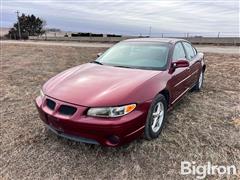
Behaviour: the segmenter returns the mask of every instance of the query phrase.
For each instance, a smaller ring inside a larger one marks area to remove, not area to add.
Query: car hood
[[[59,100],[79,105],[93,107],[104,106],[121,105],[129,103],[138,103],[133,101],[138,101],[140,100],[135,100],[129,97],[135,90],[137,94],[137,88],[147,81],[160,72],[156,71],[136,69],[124,68],[93,64],[94,63],[88,63],[67,70],[55,76],[45,83],[43,87],[43,91],[46,95]]]

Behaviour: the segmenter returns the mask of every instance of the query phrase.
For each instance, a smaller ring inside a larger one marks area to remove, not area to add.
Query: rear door
[[[171,93],[172,99],[174,101],[170,102],[173,103],[179,99],[186,91],[188,87],[188,82],[187,84],[189,73],[189,69],[188,67],[185,67],[181,68],[176,68],[172,73],[172,77],[169,81],[169,86],[173,88],[170,89],[172,89]],[[181,59],[181,60],[186,59],[186,55],[182,44],[183,43],[180,42],[176,43],[174,48],[172,58],[172,62],[175,62]]]
[[[188,86],[189,88],[193,87],[196,83],[198,79],[200,72],[201,67],[201,63],[199,57],[197,56],[197,52],[195,48],[189,43],[187,42],[183,42],[183,45],[186,53],[186,57],[189,62],[190,66],[189,65],[190,72],[189,77],[190,75],[188,82]]]

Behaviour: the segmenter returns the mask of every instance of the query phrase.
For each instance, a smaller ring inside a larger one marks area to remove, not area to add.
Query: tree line
[[[44,28],[46,25],[46,21],[32,14],[30,15],[25,15],[24,13],[20,16],[18,16],[17,22],[13,24],[13,27],[11,28],[6,36],[7,38],[12,39],[28,39],[29,36],[38,36],[43,34],[47,31],[55,32],[56,33],[62,31],[59,29],[54,28],[44,29]],[[74,37],[104,37],[104,35],[103,34],[91,33],[72,33],[71,36]],[[107,34],[106,37],[121,37],[121,35],[111,34]],[[67,37],[68,35],[66,34],[65,36]]]
[[[28,36],[36,36],[41,35],[45,33],[44,27],[46,24],[46,22],[40,18],[32,14],[33,15],[28,15],[22,14],[22,15],[18,17],[18,20],[9,31],[7,35],[9,39],[20,39],[20,38],[24,39],[28,39]]]

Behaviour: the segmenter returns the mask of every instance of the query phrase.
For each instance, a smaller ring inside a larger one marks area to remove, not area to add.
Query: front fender
[[[128,95],[128,99],[132,99],[133,102],[140,103],[154,99],[157,94],[163,90],[167,88],[167,84],[169,77],[170,77],[168,73],[164,71],[156,75],[150,79],[146,81],[137,87]]]

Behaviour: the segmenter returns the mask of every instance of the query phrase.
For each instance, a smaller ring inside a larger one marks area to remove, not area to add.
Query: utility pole
[[[17,14],[18,24],[18,28],[19,38],[21,41],[21,33],[20,26],[19,15],[19,11],[14,12]]]
[[[149,37],[151,37],[151,34],[152,28],[153,27],[149,26]]]

